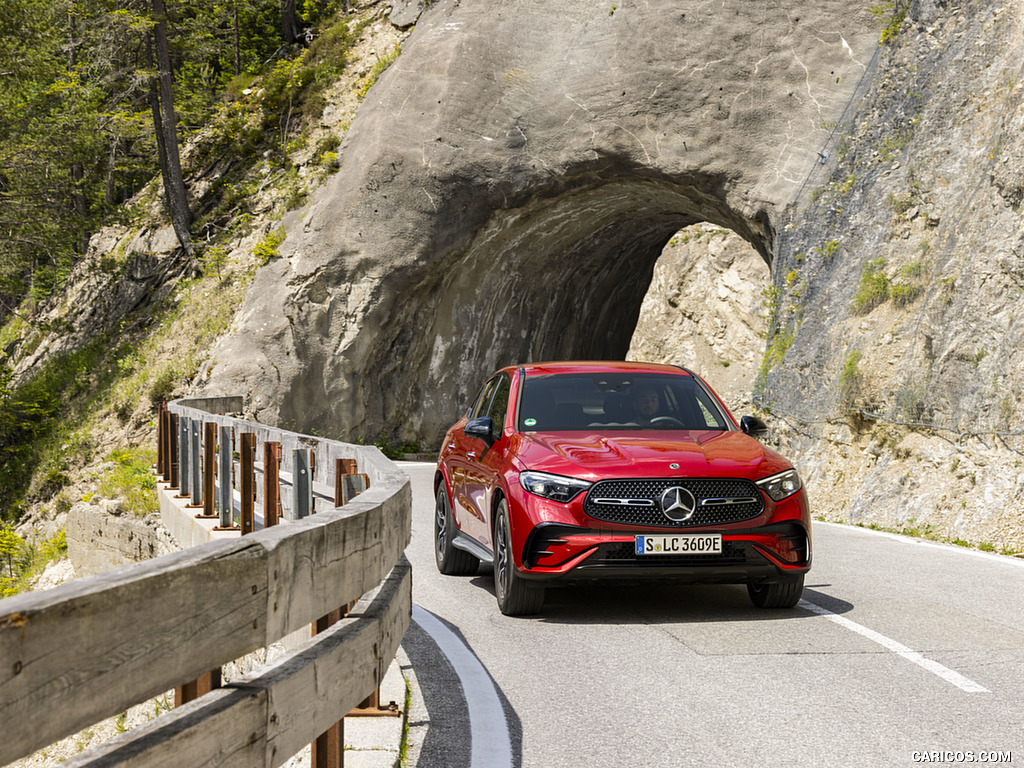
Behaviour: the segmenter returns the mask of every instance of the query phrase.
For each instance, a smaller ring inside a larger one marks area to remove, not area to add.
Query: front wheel
[[[502,614],[509,616],[531,615],[541,611],[544,599],[544,588],[529,583],[520,576],[514,562],[507,502],[503,498],[499,503],[495,514],[494,533],[495,548],[494,557],[494,570],[495,592],[499,608]]]
[[[479,560],[469,553],[453,546],[453,540],[455,533],[454,523],[443,480],[439,485],[436,498],[435,515],[434,521],[435,557],[436,564],[440,573],[447,575],[469,575],[475,573],[479,566]]]
[[[750,599],[757,607],[772,609],[795,607],[801,599],[804,586],[804,575],[802,574],[797,577],[778,582],[765,584],[748,584],[747,588]]]

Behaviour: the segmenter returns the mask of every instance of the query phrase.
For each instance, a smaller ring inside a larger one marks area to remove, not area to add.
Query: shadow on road
[[[745,585],[684,585],[656,582],[587,584],[548,588],[541,614],[531,618],[557,624],[613,624],[690,623],[734,621],[781,621],[807,617],[808,611],[799,607],[788,609],[761,609],[751,604]],[[853,604],[818,590],[832,586],[825,584],[805,587],[803,599],[841,615],[853,609]],[[489,571],[482,570],[469,581],[473,585],[494,595],[494,583]]]

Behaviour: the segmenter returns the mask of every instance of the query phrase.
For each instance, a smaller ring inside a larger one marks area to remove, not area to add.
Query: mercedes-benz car
[[[665,579],[688,583],[745,583],[753,604],[766,608],[790,608],[798,603],[811,562],[811,514],[802,481],[792,463],[760,442],[769,429],[762,419],[746,415],[738,423],[706,382],[689,369],[664,365],[616,362],[530,363],[504,368],[488,378],[465,413],[444,437],[435,476],[434,544],[437,568],[447,575],[476,574],[481,562],[492,566],[498,607],[507,616],[540,612],[546,586],[604,579]]]

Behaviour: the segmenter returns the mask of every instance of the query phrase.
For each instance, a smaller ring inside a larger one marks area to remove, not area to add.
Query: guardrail
[[[64,763],[68,766],[278,766],[326,732],[375,690],[408,625],[411,611],[411,569],[403,554],[411,534],[411,493],[407,477],[373,447],[343,444],[210,413],[203,409],[240,410],[239,399],[172,402],[170,413],[254,436],[257,441],[308,450],[329,480],[340,459],[355,460],[370,479],[369,488],[341,508],[319,509],[308,518],[286,513],[289,523],[202,545],[49,590],[0,600],[0,764],[5,764],[200,676],[316,622],[358,600],[347,615],[280,659]],[[282,451],[283,473],[289,471],[288,451]]]

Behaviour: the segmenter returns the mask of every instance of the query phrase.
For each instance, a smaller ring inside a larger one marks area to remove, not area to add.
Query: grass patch
[[[890,282],[884,272],[885,259],[879,258],[867,262],[862,273],[853,301],[852,308],[854,314],[861,315],[866,314],[886,301],[890,295]]]
[[[861,388],[862,376],[859,370],[859,364],[862,354],[860,350],[853,349],[847,353],[839,378],[839,385],[840,399],[845,409],[848,411]]]
[[[156,450],[140,448],[113,450],[109,459],[116,465],[104,475],[100,482],[98,490],[100,495],[109,498],[121,498],[126,511],[140,517],[159,512],[159,505],[156,494],[156,477],[151,468],[156,460]]]
[[[380,57],[366,77],[362,78],[356,86],[358,100],[362,102],[370,88],[373,86],[381,74],[397,59],[401,52],[401,46],[396,43],[393,48]]]

